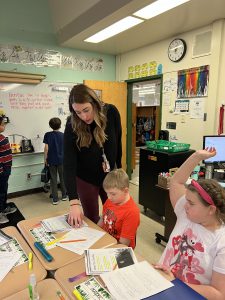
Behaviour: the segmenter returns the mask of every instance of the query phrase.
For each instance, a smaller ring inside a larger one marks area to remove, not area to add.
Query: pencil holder
[[[158,185],[164,188],[169,188],[170,181],[170,177],[166,177],[159,175],[158,176]]]

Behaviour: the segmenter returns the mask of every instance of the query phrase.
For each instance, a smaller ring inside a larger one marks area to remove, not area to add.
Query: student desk
[[[68,211],[59,212],[48,215],[37,217],[31,219],[20,221],[17,225],[19,229],[35,253],[46,270],[53,271],[68,264],[78,260],[82,258],[82,256],[75,253],[71,251],[64,249],[60,247],[55,247],[47,251],[53,256],[53,260],[49,263],[42,255],[34,246],[35,239],[30,232],[30,229],[34,227],[37,224],[43,219],[65,214]],[[117,244],[117,240],[107,233],[90,248],[103,248],[107,247],[111,245]],[[91,228],[103,231],[102,229],[90,220],[85,217],[84,216],[84,220]],[[65,234],[65,233],[55,234],[56,238]]]
[[[74,300],[75,298],[72,292],[75,286],[86,280],[92,276],[85,275],[85,262],[84,258],[80,259],[80,260],[67,265],[57,270],[54,275],[56,280],[65,291],[70,300]],[[173,300],[178,297],[179,298],[191,300],[201,300],[206,299],[200,295],[193,290],[188,286],[176,278],[175,280],[171,281],[174,283],[174,287],[153,296],[149,297],[145,299],[166,300]],[[166,279],[170,280],[169,276],[162,271],[158,270],[160,274],[166,278]],[[145,260],[141,256],[135,253],[136,257],[139,262]],[[125,247],[127,246],[119,244],[110,247],[110,248]],[[75,277],[73,282],[69,282],[68,278],[72,278]]]
[[[40,300],[60,300],[59,296],[55,293],[58,291],[61,291],[62,295],[64,296],[65,300],[67,300],[69,299],[63,291],[57,282],[53,279],[46,279],[37,283],[37,290],[39,294]],[[4,300],[30,300],[28,288],[25,289],[17,293],[10,296],[11,297],[4,298]]]
[[[85,261],[84,257],[78,261],[74,262],[56,270],[54,276],[57,281],[64,290],[70,299],[73,300],[76,298],[73,294],[74,286],[86,280],[92,276],[86,275],[84,274],[85,270]],[[126,245],[120,244],[115,245],[106,248],[114,248],[127,247]],[[68,278],[72,278],[76,276],[78,276],[78,278],[72,282],[69,282]],[[137,255],[136,256],[138,260],[139,261],[144,260]],[[80,274],[80,279],[79,277]]]
[[[18,292],[22,290],[28,286],[30,273],[35,273],[37,281],[43,280],[46,276],[47,274],[46,270],[42,267],[41,263],[40,263],[37,258],[33,253],[33,268],[30,272],[28,269],[28,262],[20,265],[12,269],[0,283],[0,299],[4,299],[8,296]],[[29,252],[33,252],[32,251],[16,228],[11,226],[9,226],[2,229],[3,232],[12,237],[16,239],[23,249],[24,251],[27,255],[28,257]]]

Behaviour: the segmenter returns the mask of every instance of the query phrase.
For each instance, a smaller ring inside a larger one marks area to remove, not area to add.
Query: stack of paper
[[[143,261],[124,268],[115,270],[115,271],[102,274],[100,276],[106,285],[109,291],[116,300],[138,300],[143,299],[158,293],[171,287],[173,287],[172,283],[166,279],[147,262]]]
[[[41,225],[44,227],[47,232],[55,232],[68,231],[72,229],[72,228],[67,221],[68,215],[63,215],[59,216],[53,217],[45,219],[44,218],[41,222]]]
[[[86,274],[91,275],[98,275],[103,273],[112,271],[118,268],[121,268],[126,267],[135,263],[137,263],[137,260],[134,253],[132,248],[130,247],[125,247],[121,248],[117,248],[97,249],[91,249],[85,250],[85,258]]]
[[[63,215],[59,216],[44,219],[41,221],[41,225],[44,227],[47,232],[59,232],[68,231],[72,229],[73,227],[69,224],[67,220],[68,220],[68,214]],[[89,225],[85,222],[83,222],[82,228],[83,226],[87,226]]]

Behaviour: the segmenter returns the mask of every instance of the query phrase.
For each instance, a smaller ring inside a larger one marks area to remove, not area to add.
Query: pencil
[[[58,243],[68,243],[79,242],[86,241],[86,239],[79,239],[75,240],[69,240],[61,241]]]

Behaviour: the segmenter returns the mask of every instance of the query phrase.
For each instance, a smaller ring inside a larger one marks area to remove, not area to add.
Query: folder
[[[180,280],[178,279],[176,279],[171,282],[175,285],[174,286],[155,295],[148,297],[142,300],[172,300],[176,299],[189,300],[207,300],[207,299],[195,291],[186,284]]]

